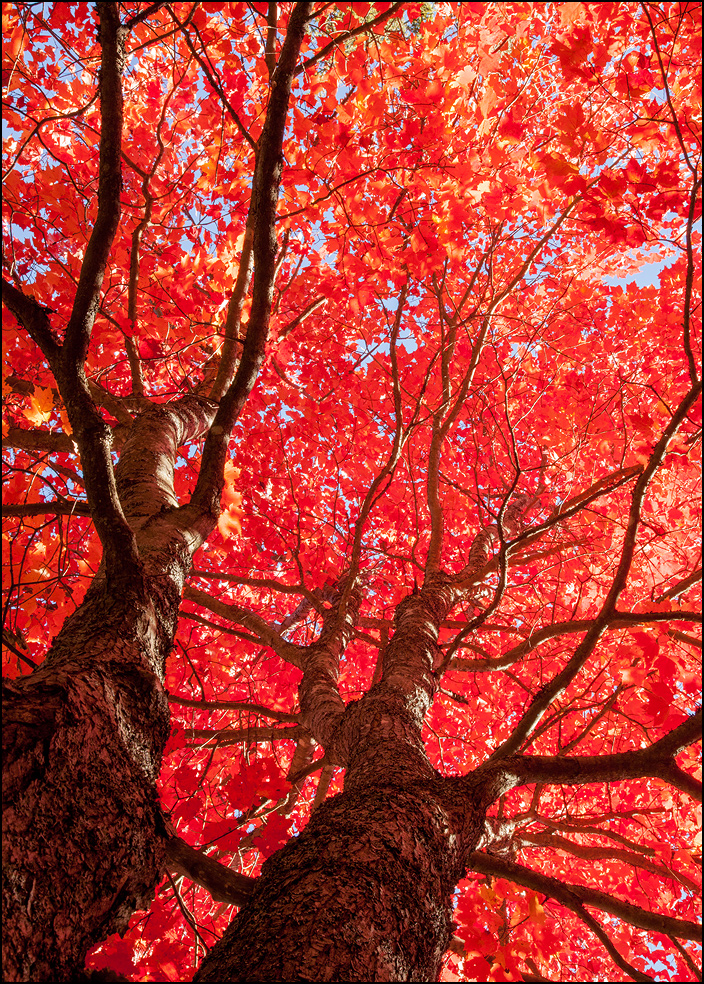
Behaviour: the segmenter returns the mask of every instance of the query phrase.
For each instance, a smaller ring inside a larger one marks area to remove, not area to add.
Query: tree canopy
[[[4,195],[3,206],[3,673],[13,686],[40,673],[51,642],[101,577],[134,578],[163,546],[173,516],[192,555],[164,680],[172,720],[157,785],[169,838],[165,874],[150,909],[133,913],[125,937],[94,938],[88,967],[112,967],[134,980],[189,980],[250,894],[263,862],[303,831],[311,815],[344,787],[346,766],[374,748],[339,736],[352,706],[382,684],[403,693],[432,767],[468,797],[476,770],[501,770],[481,835],[454,894],[453,930],[441,980],[701,980],[696,921],[701,874],[698,752],[701,649],[700,361],[701,11],[699,3],[16,3],[3,4]],[[418,600],[429,613],[407,629],[403,617]]]

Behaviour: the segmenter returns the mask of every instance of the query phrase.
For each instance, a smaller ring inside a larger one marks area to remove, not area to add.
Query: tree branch
[[[594,619],[577,619],[572,621],[554,623],[534,630],[529,637],[498,657],[472,660],[468,659],[454,659],[451,664],[451,669],[478,672],[497,670],[510,666],[532,651],[545,641],[564,635],[588,631],[594,623]],[[652,622],[673,621],[702,622],[702,615],[696,612],[680,611],[670,612],[650,612],[634,613],[616,612],[613,617],[606,622],[606,628],[610,629],[636,625],[643,625]]]
[[[314,55],[310,57],[300,65],[296,71],[297,75],[307,70],[319,61],[324,58],[334,49],[353,37],[365,32],[382,23],[388,19],[404,6],[404,0],[395,3],[386,11],[369,21],[359,25],[355,28],[342,34],[336,39],[330,42]]]
[[[52,367],[59,360],[60,350],[58,340],[51,326],[49,316],[49,309],[40,304],[31,296],[25,294],[3,276],[2,281],[2,299],[5,305],[14,315],[43,353]]]
[[[62,499],[43,502],[27,502],[19,504],[4,504],[2,508],[3,515],[18,517],[43,515],[47,514],[60,515],[71,515],[90,516],[91,514],[88,504],[84,501],[71,499]]]
[[[245,701],[208,700],[198,700],[186,698],[169,693],[168,698],[171,703],[200,710],[213,711],[220,710],[233,711],[240,711],[274,719],[280,721],[300,724],[301,720],[300,714],[294,714],[274,710],[258,704],[249,703]]]
[[[701,939],[701,927],[696,923],[648,911],[596,889],[565,883],[558,879],[537,872],[523,865],[481,852],[474,851],[467,858],[467,866],[474,872],[504,878],[553,898],[572,911],[587,904],[646,931],[661,933],[682,939],[697,940]]]
[[[189,844],[176,834],[164,839],[166,859],[169,870],[185,877],[207,890],[215,901],[238,906],[243,906],[250,896],[256,880],[240,873],[233,871]]]
[[[700,567],[689,576],[678,582],[655,599],[656,603],[660,603],[666,600],[675,598],[687,590],[695,584],[702,580],[702,567]]]
[[[30,430],[15,427],[11,427],[8,431],[7,435],[2,438],[2,448],[11,447],[27,451],[76,453],[75,443],[72,437],[63,433],[36,429]]]
[[[565,666],[538,694],[513,730],[511,735],[490,757],[494,761],[513,754],[532,733],[546,709],[566,688],[584,666],[604,631],[609,620],[614,616],[618,599],[626,585],[635,548],[641,510],[648,486],[661,465],[669,445],[701,393],[702,386],[701,382],[693,386],[681,402],[656,445],[632,492],[632,499],[619,563],[610,588],[599,613],[592,626]]]
[[[596,756],[547,756],[513,755],[496,760],[492,757],[469,776],[458,779],[457,784],[475,788],[477,775],[485,771],[495,785],[495,797],[516,786],[539,782],[549,782],[565,784],[580,784],[600,782],[616,782],[636,778],[656,777],[667,781],[700,802],[702,798],[702,785],[675,764],[675,756],[686,747],[701,739],[702,713],[701,708],[680,725],[646,748],[616,754]]]
[[[197,484],[191,500],[192,508],[215,518],[218,514],[225,459],[232,429],[253,387],[264,359],[272,305],[277,253],[276,213],[283,166],[283,141],[292,82],[312,3],[302,0],[292,10],[286,35],[270,85],[270,98],[264,125],[258,145],[249,214],[247,224],[253,226],[253,260],[254,264],[251,311],[242,354],[235,378],[220,402],[219,408],[205,442]]]
[[[324,746],[330,742],[337,726],[345,711],[345,705],[337,687],[340,659],[351,639],[362,598],[361,588],[351,573],[340,577],[331,607],[323,614],[323,625],[318,640],[304,650],[302,664],[304,672],[298,690],[302,719],[312,736]]]
[[[301,668],[303,658],[304,648],[290,643],[283,639],[269,623],[258,615],[237,605],[226,603],[213,598],[208,594],[188,584],[184,589],[183,596],[184,600],[189,600],[206,608],[223,618],[241,625],[257,635],[261,642],[273,649],[283,660]]]
[[[186,28],[186,23],[179,20],[168,3],[167,9],[171,17],[181,31],[183,35],[189,50],[200,66],[214,92],[216,92],[223,105],[227,111],[241,135],[254,151],[257,152],[257,144],[244,125],[237,112],[230,102],[206,61],[196,50]]]
[[[62,348],[62,361],[67,371],[78,372],[85,362],[94,321],[98,310],[101,289],[110,252],[121,214],[120,194],[122,186],[121,151],[123,116],[122,75],[125,59],[125,42],[127,31],[120,24],[118,3],[102,2],[97,4],[100,22],[99,37],[102,51],[100,78],[101,125],[99,158],[98,213],[84,255],[76,293]]]

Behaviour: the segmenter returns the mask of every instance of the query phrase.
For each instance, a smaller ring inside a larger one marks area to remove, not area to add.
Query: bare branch
[[[197,700],[182,697],[169,693],[168,698],[171,703],[200,710],[213,711],[220,710],[244,712],[285,722],[300,723],[301,719],[300,714],[292,714],[271,709],[259,704],[249,703],[244,701],[208,700]]]
[[[302,719],[312,736],[324,746],[330,742],[335,730],[345,711],[345,705],[337,687],[340,659],[351,639],[362,598],[361,586],[355,582],[350,586],[347,581],[354,576],[347,573],[341,577],[331,607],[323,614],[323,625],[319,638],[304,651],[302,663],[304,672],[298,690]]]
[[[101,123],[99,161],[98,212],[84,255],[76,293],[62,348],[62,360],[67,371],[77,372],[85,361],[93,325],[100,301],[100,294],[110,252],[121,215],[120,193],[122,186],[121,153],[123,114],[122,75],[125,59],[125,47],[126,29],[119,24],[119,3],[102,3],[97,6],[100,22],[100,43],[102,48],[100,82]]]
[[[635,778],[656,777],[663,779],[701,802],[702,796],[702,785],[678,767],[673,759],[681,750],[701,739],[702,713],[701,708],[680,725],[646,748],[608,755],[586,756],[542,756],[520,755],[491,757],[470,776],[457,780],[458,784],[473,786],[477,776],[484,772],[493,778],[495,797],[513,787],[538,782],[551,782],[567,784],[579,784],[601,782],[617,782]]]
[[[213,90],[218,96],[242,136],[254,151],[257,152],[257,144],[244,125],[239,115],[230,102],[215,76],[213,71],[204,58],[196,49],[186,27],[186,23],[180,21],[169,4],[167,4],[167,9],[174,22],[177,24],[183,35],[189,50],[200,66]]]
[[[588,631],[593,625],[594,619],[577,619],[572,621],[558,622],[532,630],[530,636],[519,644],[498,657],[472,660],[468,659],[454,659],[451,664],[452,670],[464,670],[472,672],[482,672],[498,670],[510,666],[548,640],[565,635]],[[653,622],[673,621],[702,622],[702,613],[683,611],[667,612],[617,613],[606,622],[606,628],[611,629],[637,625],[643,625]],[[677,634],[673,629],[671,635]],[[453,643],[453,651],[457,643]]]
[[[220,406],[205,442],[197,484],[191,500],[192,508],[215,518],[218,513],[224,466],[230,434],[252,388],[264,359],[269,328],[277,256],[276,213],[283,166],[283,141],[292,82],[312,3],[302,0],[293,8],[275,72],[270,83],[270,98],[265,122],[258,145],[248,222],[253,228],[253,263],[252,304],[245,343],[235,378],[220,402]]]
[[[700,567],[686,578],[678,582],[655,599],[657,604],[668,599],[673,599],[687,590],[695,584],[702,580],[702,568]]]
[[[147,8],[136,14],[125,23],[125,30],[129,31],[142,22],[165,5],[165,0],[159,0],[150,4]]]
[[[211,897],[216,901],[238,906],[243,906],[250,896],[256,880],[240,873],[233,871],[189,844],[175,834],[164,839],[165,854],[168,868],[172,871],[187,878],[210,893]]]
[[[45,515],[45,514],[90,516],[91,514],[88,504],[84,501],[69,499],[62,499],[43,502],[27,502],[19,504],[3,504],[2,510],[4,515],[17,517]]]
[[[223,618],[241,625],[257,635],[260,640],[275,651],[284,660],[302,669],[304,648],[288,642],[263,618],[248,610],[236,605],[223,602],[213,598],[208,594],[188,584],[184,589],[183,596],[184,600],[189,600],[208,609]]]

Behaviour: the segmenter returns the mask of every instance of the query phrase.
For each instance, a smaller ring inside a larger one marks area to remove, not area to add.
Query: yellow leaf
[[[67,436],[72,434],[72,428],[69,421],[67,413],[65,410],[61,410],[59,414],[62,426],[63,431]]]
[[[536,896],[533,895],[529,897],[529,908],[532,921],[539,925],[543,925],[545,921],[545,915],[544,908]]]
[[[229,507],[221,513],[218,521],[218,525],[220,532],[224,539],[228,539],[234,535],[240,535],[242,531],[241,518],[242,512],[234,507]]]
[[[51,416],[53,409],[54,398],[51,389],[40,387],[35,385],[33,394],[30,398],[30,407],[23,411],[25,417],[33,424],[39,425],[48,421]]]

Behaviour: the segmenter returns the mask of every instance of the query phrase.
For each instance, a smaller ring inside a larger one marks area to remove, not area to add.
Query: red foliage
[[[520,494],[526,496],[525,527],[550,522],[545,534],[510,558],[506,587],[490,617],[465,639],[461,627],[492,602],[498,581],[493,571],[442,627],[439,643],[449,663],[423,732],[429,756],[445,775],[469,772],[506,739],[535,694],[562,669],[602,604],[620,564],[633,485],[690,386],[700,339],[696,227],[701,161],[698,139],[700,15],[699,4],[407,4],[369,31],[352,33],[392,4],[319,4],[293,91],[277,232],[281,253],[266,363],[233,435],[220,523],[196,556],[191,584],[212,600],[186,595],[166,679],[175,723],[161,777],[161,799],[181,837],[248,875],[306,823],[322,774],[310,771],[295,785],[299,670],[281,659],[246,615],[253,613],[298,646],[316,639],[330,586],[350,563],[357,562],[366,588],[356,634],[341,663],[340,692],[347,703],[370,687],[398,603],[420,582],[430,550],[448,572],[463,569],[472,539]],[[242,254],[254,155],[268,98],[266,4],[230,3],[166,5],[131,26],[125,77],[122,211],[85,370],[117,438],[141,394],[163,405],[212,379],[223,344],[225,313]],[[619,609],[635,618],[609,626],[582,671],[554,701],[532,735],[531,754],[600,755],[648,745],[686,720],[698,700],[701,642],[696,630],[697,567],[701,572],[698,440],[702,420],[694,409],[674,437],[646,493]],[[95,97],[98,47],[93,4],[13,4],[3,7],[6,167],[4,274],[66,323],[95,214],[100,107]],[[9,315],[3,352],[4,501],[10,506],[3,531],[3,673],[14,676],[30,671],[83,595],[100,562],[100,543],[84,509],[83,475],[54,378],[35,346]],[[588,885],[648,910],[694,919],[701,857],[698,816],[688,795],[656,779],[579,787],[532,785],[503,796],[492,822],[510,825],[511,858],[567,883]],[[456,944],[443,979],[629,979],[572,910],[521,885],[470,875],[458,888]],[[148,914],[137,914],[125,939],[110,938],[89,959],[139,980],[190,980],[199,955],[221,935],[233,912],[193,884],[167,879]],[[696,948],[610,917],[600,919],[623,959],[659,980],[690,980]],[[192,442],[175,462],[175,492],[185,502],[196,482],[203,444]],[[292,5],[279,3],[278,51]],[[121,3],[124,23],[150,5]],[[686,749],[678,764],[694,775],[698,758]],[[555,517],[589,494],[591,501],[562,520]],[[318,60],[315,56],[340,32],[351,32]],[[329,793],[341,788],[342,774],[328,772]],[[443,511],[441,541],[432,509]]]

